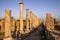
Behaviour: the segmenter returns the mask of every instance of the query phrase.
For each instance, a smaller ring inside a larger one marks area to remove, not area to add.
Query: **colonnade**
[[[24,30],[23,17],[23,11],[24,3],[23,2],[19,2],[19,6],[20,8],[19,7],[20,11],[19,9],[20,13],[20,20],[19,18],[20,22],[19,24],[21,25],[18,27],[17,26],[17,30],[21,31],[20,32],[20,34],[25,34],[30,32],[30,31],[34,28],[32,27],[37,28],[35,27],[39,25],[39,20],[32,12],[31,10],[29,13],[29,9],[27,7],[26,12],[26,28],[24,32]],[[4,40],[12,40],[11,33],[11,14],[11,10],[7,9],[6,11],[5,9],[5,33]],[[30,13],[30,21],[29,21],[28,17],[29,19],[28,14]],[[12,22],[14,24],[15,24],[15,21]],[[35,20],[35,21],[34,22],[34,20]],[[17,23],[17,25],[18,25],[18,24]],[[13,26],[14,26],[15,25],[13,25]],[[15,29],[15,28],[14,27],[14,29]],[[13,29],[13,31],[14,31],[14,30]]]

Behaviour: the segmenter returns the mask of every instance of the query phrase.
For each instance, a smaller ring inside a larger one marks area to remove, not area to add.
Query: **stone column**
[[[11,10],[5,10],[5,36],[4,40],[12,40],[11,35]]]
[[[49,11],[46,15],[46,28],[49,30],[53,30],[54,28],[54,18],[52,17],[50,12]]]
[[[33,18],[32,16],[33,20],[33,27],[36,28],[38,27],[39,23],[39,19],[37,18],[38,17],[33,14]]]
[[[0,27],[0,32],[2,32],[2,22],[1,20]]]
[[[30,30],[32,30],[33,26],[32,28],[33,23],[32,25],[32,19],[33,15],[32,17],[32,11],[30,11]]]
[[[2,24],[1,31],[3,34],[4,30],[4,20],[2,18]]]
[[[27,30],[26,30],[28,33],[29,29],[29,22],[28,17],[29,9],[26,9],[26,24]]]
[[[37,16],[35,17],[36,19],[36,28],[39,26],[40,22],[39,18]]]
[[[16,21],[17,31],[19,31],[19,20]]]
[[[35,29],[37,26],[36,27],[37,23],[36,20],[37,22],[36,17],[37,16],[33,15],[34,17],[35,23],[34,21],[34,25]]]
[[[19,2],[20,10],[20,33],[23,33],[23,4],[24,6],[23,2]]]
[[[15,27],[15,19],[12,19],[12,30],[14,33]]]
[[[32,14],[32,22],[33,20],[32,26],[35,27],[35,16],[36,15]]]

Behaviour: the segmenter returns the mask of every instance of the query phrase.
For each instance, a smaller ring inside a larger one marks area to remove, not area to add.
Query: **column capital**
[[[29,12],[32,13],[32,11]]]
[[[26,10],[29,10],[27,7]]]
[[[9,9],[5,9],[5,11],[10,11],[11,13],[11,10]]]
[[[25,4],[22,2],[17,2],[20,4]]]
[[[46,15],[51,15],[51,12],[47,12]]]

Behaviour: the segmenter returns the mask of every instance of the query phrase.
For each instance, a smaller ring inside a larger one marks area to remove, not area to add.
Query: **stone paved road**
[[[13,39],[18,40],[55,40],[51,38],[54,38],[49,36],[51,36],[45,28],[43,24],[42,24],[37,27],[39,28],[34,29],[33,27],[33,29],[30,33],[23,35],[22,36],[19,32],[18,35],[19,36],[17,36]]]

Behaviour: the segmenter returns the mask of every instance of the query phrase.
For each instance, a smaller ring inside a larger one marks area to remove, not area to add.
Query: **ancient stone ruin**
[[[60,31],[55,30],[55,27],[57,24],[60,28],[60,24],[59,21],[56,25],[54,22],[55,22],[53,17],[52,16],[50,12],[47,12],[46,15],[46,20],[45,20],[41,22],[39,18],[35,15],[34,14],[33,12],[28,9],[30,8],[26,8],[26,20],[23,19],[23,11],[24,3],[23,2],[19,2],[19,13],[20,11],[19,15],[20,14],[19,18],[20,16],[19,20],[17,20],[12,17],[11,16],[11,10],[7,9],[5,11],[5,18],[4,19],[0,19],[0,32],[5,34],[1,37],[3,40],[60,40]],[[30,14],[30,18],[29,16]]]

